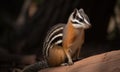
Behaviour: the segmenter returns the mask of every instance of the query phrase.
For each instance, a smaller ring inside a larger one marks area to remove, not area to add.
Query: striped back
[[[48,31],[48,32],[45,38],[43,45],[43,55],[47,57],[49,54],[49,49],[52,48],[53,44],[56,45],[62,46],[60,45],[62,45],[63,31],[65,24],[58,24],[54,26]]]

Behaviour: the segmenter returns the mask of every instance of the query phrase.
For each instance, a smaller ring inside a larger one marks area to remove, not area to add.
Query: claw
[[[68,61],[68,65],[73,65],[74,64],[73,61]]]

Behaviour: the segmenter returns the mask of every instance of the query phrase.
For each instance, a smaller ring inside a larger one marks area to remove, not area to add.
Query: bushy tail
[[[40,61],[34,64],[28,66],[23,69],[22,72],[37,72],[42,69],[47,68],[48,68],[48,65],[47,60],[44,60]]]

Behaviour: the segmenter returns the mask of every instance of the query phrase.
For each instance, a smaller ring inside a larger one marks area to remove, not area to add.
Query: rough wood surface
[[[89,57],[79,61],[75,62],[73,65],[69,66],[63,66],[51,68],[44,69],[39,71],[40,72],[120,72],[120,50],[115,51],[107,52],[105,53]]]

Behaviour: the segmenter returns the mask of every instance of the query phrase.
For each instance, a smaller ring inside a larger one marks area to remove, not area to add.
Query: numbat
[[[44,61],[39,61],[39,62],[28,67],[24,69],[24,72],[36,71],[44,67],[45,69],[45,65],[47,67],[58,66],[66,62],[66,60],[68,65],[72,65],[73,63],[73,59],[79,59],[80,50],[84,42],[85,30],[86,29],[90,28],[91,26],[90,22],[88,17],[83,10],[84,9],[78,9],[80,10],[75,9],[70,15],[69,19],[68,20],[67,24],[58,24],[52,27],[47,34],[47,35],[44,41],[43,48],[43,56],[45,57]]]

